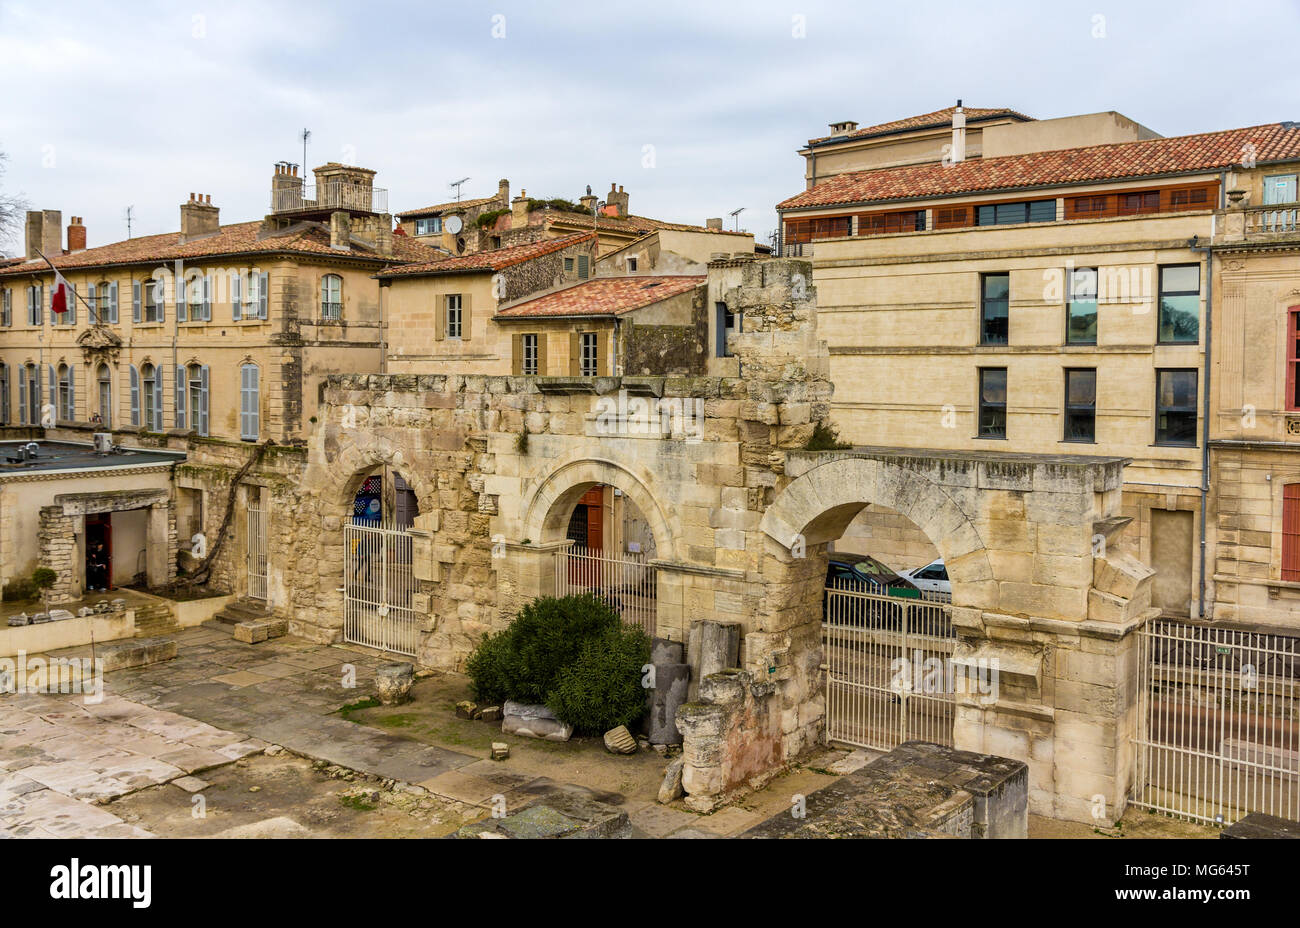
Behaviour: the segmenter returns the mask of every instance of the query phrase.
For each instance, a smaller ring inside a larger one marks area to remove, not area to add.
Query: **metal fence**
[[[343,639],[348,642],[410,656],[416,654],[420,624],[412,608],[412,598],[417,586],[412,570],[412,537],[406,529],[395,525],[353,523],[344,526],[344,612]]]
[[[247,558],[248,596],[265,601],[267,597],[268,577],[267,534],[266,512],[260,508],[259,502],[251,502],[247,509]]]
[[[1138,752],[1133,804],[1191,820],[1228,824],[1254,811],[1300,821],[1300,721],[1296,720],[1300,696],[1300,638],[1210,626],[1158,621],[1142,629],[1139,680]]]
[[[556,577],[556,596],[590,592],[603,599],[619,612],[625,622],[639,626],[649,635],[654,636],[656,627],[657,601],[656,568],[648,563],[644,555],[628,554],[611,555],[600,549],[591,549],[574,545],[566,551],[557,552]]]
[[[917,739],[952,745],[956,680],[951,659],[956,640],[951,622],[951,607],[946,603],[867,592],[861,585],[837,583],[825,588],[823,604],[824,670],[826,674],[826,740],[886,751],[908,740]]]

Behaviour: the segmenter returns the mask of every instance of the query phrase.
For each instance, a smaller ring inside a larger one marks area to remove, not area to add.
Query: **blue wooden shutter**
[[[238,322],[241,318],[241,294],[240,290],[241,280],[240,272],[232,271],[229,276],[229,283],[231,295],[231,303],[232,319]]]
[[[205,436],[209,435],[208,422],[209,400],[209,368],[206,364],[200,367],[200,383],[199,408],[196,413],[198,430],[200,435]]]
[[[186,370],[185,366],[177,366],[175,370],[176,379],[175,386],[175,423],[177,428],[186,429],[186,395],[187,391]]]
[[[129,381],[130,401],[130,420],[132,426],[140,426],[140,375],[138,369],[134,364],[129,367],[130,375]]]
[[[241,439],[256,441],[259,436],[260,425],[259,418],[259,370],[256,365],[246,364],[241,367]]]
[[[19,388],[19,423],[24,425],[29,424],[28,420],[27,405],[28,394],[27,367],[24,365],[19,367],[19,376],[18,380]]]
[[[139,323],[142,321],[141,298],[141,285],[139,281],[132,281],[132,319],[134,323]]]
[[[108,313],[109,317],[108,321],[112,324],[118,323],[118,282],[113,282],[109,284],[109,304]]]
[[[89,306],[88,313],[88,324],[95,325],[101,321],[99,317],[99,308],[97,302],[97,289],[94,283],[88,285],[88,291],[87,298]]]
[[[155,302],[157,307],[156,314],[156,321],[161,322],[165,321],[165,309],[166,289],[164,277],[158,277],[153,281]]]
[[[54,418],[57,419],[58,415],[58,407],[57,374],[55,365],[52,363],[47,365],[49,390],[46,401],[41,406],[49,406],[54,408]],[[44,415],[43,408],[41,418],[43,421]]]
[[[75,363],[68,365],[68,399],[67,420],[72,421],[76,421],[76,395],[75,374],[76,368]]]
[[[212,278],[210,274],[204,273],[202,280],[202,319],[210,322],[211,318],[212,286]]]
[[[75,284],[68,284],[69,293],[67,295],[67,305],[66,320],[69,325],[76,325],[77,321],[77,290]]]
[[[268,306],[269,272],[262,272],[257,276],[259,277],[258,292],[258,313],[260,318],[264,320],[268,318]]]
[[[187,322],[188,316],[187,297],[188,299],[186,276],[182,273],[176,276],[175,283],[175,297],[177,318],[179,322]]]

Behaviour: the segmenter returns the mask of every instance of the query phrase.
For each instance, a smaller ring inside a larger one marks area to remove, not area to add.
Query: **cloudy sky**
[[[910,2],[620,2],[354,3],[73,3],[0,0],[0,150],[9,154],[0,192],[22,195],[32,207],[85,216],[91,246],[126,237],[125,210],[132,205],[134,235],[176,231],[179,205],[192,191],[210,194],[226,223],[259,218],[267,211],[273,162],[303,160],[300,130],[310,128],[309,164],[341,159],[376,169],[393,212],[451,199],[448,182],[469,175],[465,197],[491,194],[502,176],[532,196],[577,198],[589,183],[599,193],[624,184],[634,213],[693,223],[743,207],[741,226],[765,237],[775,225],[773,203],[802,189],[801,143],[842,118],[869,124],[939,109],[962,97],[967,106],[1009,106],[1039,118],[1116,109],[1166,136],[1300,118],[1300,73],[1294,64],[1300,0],[1138,2],[1109,0]],[[22,251],[16,238],[0,242],[0,253]]]

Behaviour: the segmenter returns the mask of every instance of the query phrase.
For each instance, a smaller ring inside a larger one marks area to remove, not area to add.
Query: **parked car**
[[[924,566],[903,572],[904,576],[924,593],[935,593],[946,594],[950,599],[952,590],[945,564],[941,558]]]
[[[823,596],[823,618],[842,624],[857,624],[888,628],[898,628],[901,624],[901,608],[871,598],[850,596],[838,597],[832,615],[830,591],[843,591],[851,593],[864,593],[911,599],[920,598],[920,591],[914,584],[875,559],[861,555],[845,556],[830,557],[825,584],[827,591]]]

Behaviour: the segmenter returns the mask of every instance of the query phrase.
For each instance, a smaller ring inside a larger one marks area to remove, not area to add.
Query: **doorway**
[[[1190,614],[1193,583],[1193,556],[1195,545],[1193,512],[1187,511],[1153,510],[1151,514],[1151,567],[1156,570],[1153,586],[1152,603],[1166,615],[1184,617]]]
[[[112,576],[112,526],[110,513],[96,513],[85,515],[85,553],[84,570],[85,582],[84,587],[86,591],[108,591],[113,589]]]
[[[603,519],[604,487],[599,484],[588,489],[576,505],[570,519],[566,537],[574,542],[575,546],[593,551],[600,551],[603,547]]]

